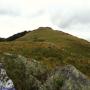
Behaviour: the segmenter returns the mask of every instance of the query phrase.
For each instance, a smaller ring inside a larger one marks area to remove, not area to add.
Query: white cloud
[[[51,13],[51,17],[52,15],[51,19],[53,23],[59,27],[64,31],[79,37],[82,38],[86,39],[90,39],[90,29],[89,31],[90,27],[90,1],[88,0],[66,0],[68,1],[64,0],[61,2],[61,6],[60,4],[56,6],[55,10],[52,10]]]
[[[38,16],[35,16],[35,13],[34,16],[29,17],[15,16],[17,17],[6,16],[8,15],[4,16],[1,16],[0,19],[0,33],[1,31],[0,36],[5,37],[12,36],[10,35],[14,34],[18,32],[21,32],[23,30],[30,30],[35,29],[41,26],[48,26],[56,28],[52,23],[49,18],[50,18],[48,13],[44,13],[46,14],[42,13],[42,15]]]
[[[0,36],[3,37],[7,37],[18,32],[21,32],[23,30],[28,30],[32,29],[37,28],[40,26],[50,26],[54,28],[60,28],[60,30],[62,29],[64,31],[85,39],[90,38],[90,29],[89,31],[90,25],[90,0],[0,0]]]

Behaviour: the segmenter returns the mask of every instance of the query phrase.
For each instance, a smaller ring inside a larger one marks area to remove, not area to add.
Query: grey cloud
[[[50,10],[49,10],[51,18],[50,18],[53,24],[60,28],[60,30],[61,30],[63,31],[79,37],[82,38],[83,38],[90,41],[90,5],[87,4],[87,6],[84,5],[83,7],[81,2],[80,6],[81,4],[81,6],[76,7],[78,6],[73,6],[71,5],[67,6],[67,4],[64,6],[56,6],[50,13]]]
[[[59,11],[57,12],[56,13],[54,16],[53,15],[51,19],[53,23],[62,28],[66,28],[74,24],[81,23],[82,24],[86,24],[90,23],[90,10],[78,10],[76,11],[72,10],[72,13],[67,12],[65,16],[65,14],[62,14],[64,13],[60,11],[59,13]],[[60,16],[60,14],[61,14],[61,15]]]
[[[32,14],[30,17],[31,18],[35,18],[40,16],[46,13],[45,12],[45,11],[41,9],[42,10],[39,10],[33,13]]]
[[[4,15],[15,16],[20,16],[20,12],[12,10],[2,9],[0,9],[0,15]]]
[[[11,3],[11,0],[9,1],[5,0],[1,0],[0,3],[0,15],[4,15],[15,16],[19,16],[21,14],[20,9],[21,8],[17,5],[14,5],[16,4],[12,1]]]

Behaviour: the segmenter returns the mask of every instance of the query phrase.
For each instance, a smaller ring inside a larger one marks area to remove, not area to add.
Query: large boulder
[[[43,84],[40,88],[40,90],[90,90],[90,80],[83,74],[73,66],[71,65],[66,65],[66,66],[60,69],[59,67],[56,71],[55,69],[55,72],[52,72],[52,74],[47,80],[44,84],[44,86]]]
[[[18,90],[39,90],[39,88],[44,81],[45,79],[46,81],[47,75],[47,71],[46,67],[39,62],[33,59],[28,59],[20,55],[12,54],[8,53],[4,53],[1,58],[0,61],[1,62],[4,64],[5,68],[6,69],[8,74],[12,79],[15,86],[15,89]]]

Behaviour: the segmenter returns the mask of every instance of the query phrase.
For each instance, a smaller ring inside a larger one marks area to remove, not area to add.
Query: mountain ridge
[[[26,31],[26,30],[15,34],[7,38],[4,38],[0,37],[0,42],[5,41],[13,41],[22,37],[31,32],[43,30],[53,30],[55,29],[53,29],[50,27],[40,27],[36,29],[31,31]],[[60,32],[64,34],[70,35],[75,37],[86,41],[89,42],[89,40],[86,40],[78,37],[65,32],[59,30],[54,30],[59,32]]]

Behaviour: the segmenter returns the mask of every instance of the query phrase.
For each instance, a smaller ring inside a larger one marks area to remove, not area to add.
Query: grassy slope
[[[75,66],[81,71],[90,77],[90,43],[89,43],[86,41],[70,35],[59,31],[53,30],[49,28],[40,28],[37,30],[33,30],[35,31],[30,32],[24,36],[20,38],[15,41],[9,42],[0,42],[0,50],[1,54],[3,52],[7,52],[20,54],[25,56],[29,58],[33,58],[40,61],[46,65],[50,69],[54,68],[55,66],[67,64],[73,64]]]

